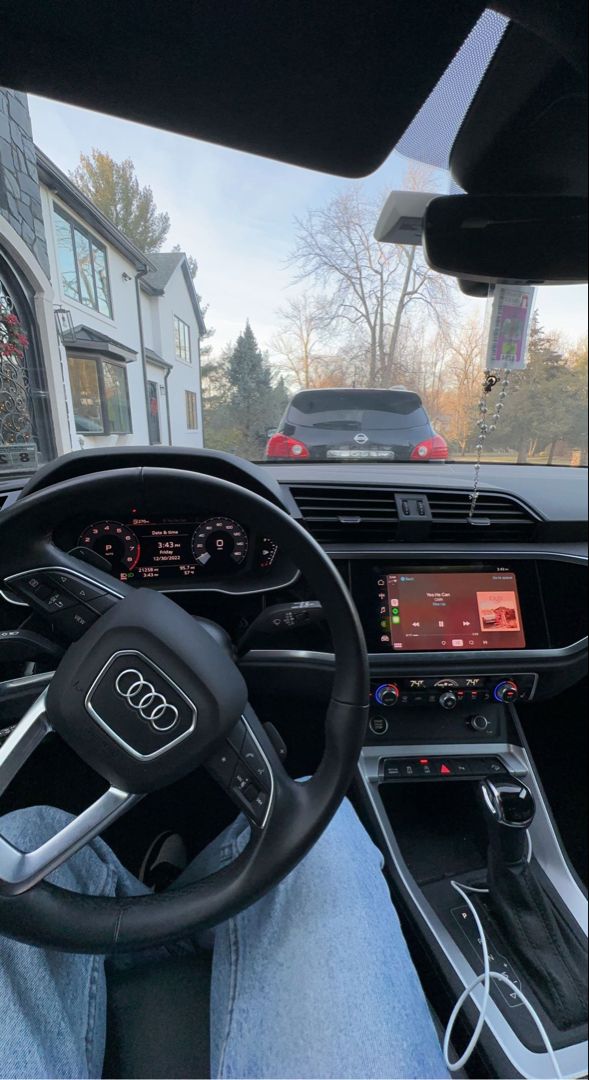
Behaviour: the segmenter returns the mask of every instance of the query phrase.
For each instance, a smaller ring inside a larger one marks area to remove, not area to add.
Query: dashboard
[[[155,464],[213,474],[269,498],[305,526],[330,556],[354,598],[366,637],[374,689],[391,684],[400,704],[429,705],[443,693],[493,695],[506,679],[516,680],[520,700],[551,696],[582,678],[587,668],[587,571],[585,470],[486,466],[481,470],[486,528],[472,529],[465,520],[473,469],[466,466],[398,468],[387,466],[258,466],[216,452],[132,447],[67,455],[40,470],[27,485],[14,481],[9,501],[86,472]],[[237,643],[268,605],[298,604],[301,610],[276,616],[276,628],[249,638],[243,665],[253,685],[259,677],[263,693],[275,682],[291,694],[321,697],[332,676],[331,642],[324,624],[310,618],[305,605],[317,599],[285,552],[256,526],[255,518],[239,521],[217,505],[182,506],[170,482],[170,495],[155,503],[142,485],[139,468],[138,488],[132,505],[117,496],[69,516],[53,533],[56,546],[108,571],[114,580],[171,593],[192,614],[218,622]],[[425,505],[426,519],[403,521],[405,503]],[[7,627],[13,622],[0,603]]]

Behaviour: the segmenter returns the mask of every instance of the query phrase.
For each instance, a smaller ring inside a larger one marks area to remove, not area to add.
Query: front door
[[[160,418],[159,388],[157,383],[153,381],[147,381],[148,397],[148,428],[150,445],[161,444]]]

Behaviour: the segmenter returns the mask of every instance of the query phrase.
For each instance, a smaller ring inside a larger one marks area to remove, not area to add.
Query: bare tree
[[[483,363],[483,330],[480,319],[473,317],[451,329],[445,327],[440,334],[438,344],[445,354],[443,362],[443,372],[444,388],[441,395],[442,401],[446,400],[448,413],[447,435],[458,447],[462,454],[466,451],[474,430],[474,420],[476,416],[476,406],[481,394]]]
[[[286,367],[288,374],[293,377],[299,387],[307,389],[313,386],[321,385],[336,358],[322,350],[322,333],[325,329],[326,319],[325,307],[321,299],[306,293],[288,300],[285,306],[277,310],[280,329],[271,342],[271,348]]]
[[[433,273],[424,263],[419,248],[379,244],[372,235],[379,208],[366,197],[362,186],[350,191],[338,195],[324,208],[312,211],[303,219],[297,219],[297,236],[290,262],[297,270],[297,279],[313,281],[325,292],[331,324],[337,333],[346,327],[356,336],[360,333],[366,345],[368,385],[389,385],[399,380],[399,347],[402,327],[410,306],[423,305],[434,320],[438,320],[440,311],[448,312],[452,304],[452,292],[449,280]],[[429,182],[429,174],[413,168],[407,175],[407,184],[414,189]]]

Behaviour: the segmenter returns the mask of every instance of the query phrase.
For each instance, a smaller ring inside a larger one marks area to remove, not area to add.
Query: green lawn
[[[484,452],[482,461],[490,463],[517,463],[517,453],[502,452]],[[569,452],[555,455],[551,464],[570,466],[572,463],[572,454],[570,450]],[[476,462],[476,453],[454,454],[450,450],[450,458],[455,461],[472,462]],[[527,458],[526,464],[542,465],[547,463],[548,454],[545,452],[540,455]],[[579,464],[586,465],[587,461],[586,452]]]

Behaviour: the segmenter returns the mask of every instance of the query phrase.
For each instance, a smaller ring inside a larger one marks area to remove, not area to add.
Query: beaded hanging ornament
[[[480,473],[482,456],[488,436],[495,431],[500,420],[509,388],[510,371],[496,372],[486,370],[484,374],[481,397],[478,407],[479,417],[477,421],[478,433],[476,448],[476,458],[474,468],[474,480],[473,491],[469,496],[470,504],[468,519],[473,522],[480,493]],[[494,389],[500,382],[500,390],[492,413],[489,405],[490,395]]]

